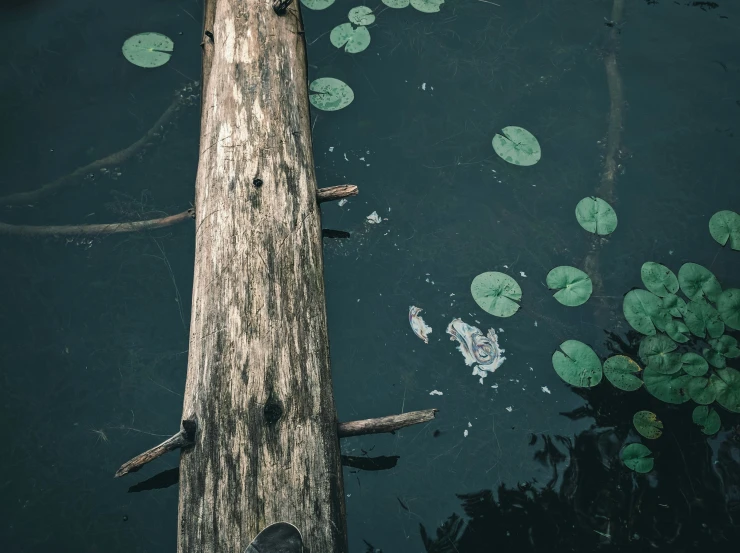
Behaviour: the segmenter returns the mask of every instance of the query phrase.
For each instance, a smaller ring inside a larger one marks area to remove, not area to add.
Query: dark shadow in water
[[[398,456],[378,456],[374,457],[358,456],[353,456],[341,455],[341,461],[342,465],[348,467],[366,471],[372,471],[387,470],[395,467],[400,457]]]
[[[179,480],[179,467],[175,467],[161,472],[153,476],[132,486],[128,489],[128,493],[134,493],[158,489],[164,489],[172,486],[178,484]]]

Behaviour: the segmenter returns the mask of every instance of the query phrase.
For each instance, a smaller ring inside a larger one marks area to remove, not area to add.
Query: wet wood
[[[395,415],[383,417],[340,423],[337,428],[337,433],[340,438],[362,435],[381,433],[390,433],[405,427],[430,421],[434,419],[438,409],[427,409],[429,410],[416,411]]]
[[[346,184],[342,185],[322,188],[317,191],[317,199],[319,203],[330,201],[340,200],[349,197],[358,195],[358,188],[354,185]]]
[[[115,474],[116,478],[138,471],[146,464],[147,464],[168,452],[187,447],[192,446],[196,431],[196,422],[185,419],[182,423],[180,431],[160,444],[133,458],[121,466]]]

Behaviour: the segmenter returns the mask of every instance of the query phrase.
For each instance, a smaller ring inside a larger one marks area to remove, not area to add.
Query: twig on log
[[[0,197],[0,205],[9,205],[31,203],[64,187],[75,184],[79,184],[81,179],[87,175],[103,168],[120,164],[134,155],[152,140],[173,117],[184,103],[190,100],[191,96],[186,94],[187,90],[191,85],[187,85],[184,89],[178,91],[175,95],[174,101],[149,130],[144,136],[126,148],[78,168],[70,173],[31,191],[19,192]]]
[[[138,471],[146,464],[156,459],[166,453],[173,450],[188,447],[193,445],[197,426],[195,420],[183,420],[180,431],[160,444],[124,463],[115,473],[116,478]]]
[[[317,197],[318,203],[329,201],[339,200],[348,197],[358,195],[358,186],[347,184],[345,185],[341,185],[317,189]]]
[[[156,219],[149,220],[104,224],[72,225],[41,226],[29,225],[15,225],[0,222],[0,235],[46,236],[55,235],[100,235],[141,231],[167,227],[195,217],[194,208],[178,214]]]
[[[390,433],[407,426],[418,424],[430,421],[434,419],[436,415],[437,409],[428,409],[428,410],[408,412],[403,414],[348,422],[338,424],[337,431],[339,438],[369,434],[384,433]]]

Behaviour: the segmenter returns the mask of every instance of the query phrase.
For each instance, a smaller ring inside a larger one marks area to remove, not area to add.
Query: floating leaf
[[[577,387],[594,387],[602,380],[602,366],[599,357],[588,345],[576,340],[567,340],[560,345],[560,350],[555,352],[552,357],[552,364],[557,374],[567,383]]]
[[[444,3],[444,0],[410,0],[411,6],[421,12],[426,13],[435,13],[440,11],[440,5]]]
[[[475,277],[471,284],[471,294],[478,305],[489,314],[500,317],[508,317],[514,314],[520,307],[517,302],[521,300],[522,292],[520,287],[516,281],[508,275],[498,272],[485,272]]]
[[[654,468],[654,460],[651,456],[652,454],[651,450],[642,444],[638,443],[633,443],[626,446],[621,453],[621,459],[626,467],[638,473],[648,473]]]
[[[689,330],[687,326],[682,322],[677,320],[671,320],[666,324],[665,331],[668,336],[675,341],[679,343],[685,343],[689,341]]]
[[[717,308],[722,321],[730,328],[736,330],[740,330],[740,289],[731,288],[722,292],[717,301]]]
[[[709,364],[716,368],[725,368],[726,364],[726,359],[723,355],[716,351],[708,348],[704,348],[702,354]]]
[[[391,8],[400,9],[405,8],[409,6],[410,2],[409,0],[382,0],[382,3]]]
[[[529,166],[533,165],[539,161],[541,157],[541,151],[540,146],[536,138],[528,131],[520,127],[514,126],[508,126],[503,128],[500,134],[496,134],[493,139],[492,144],[495,151],[502,159],[512,164],[522,166]]]
[[[695,408],[692,414],[692,421],[699,426],[704,434],[709,435],[713,435],[717,433],[721,426],[721,421],[718,413],[710,407],[700,405]]]
[[[349,105],[354,100],[354,94],[351,88],[343,82],[337,79],[328,77],[314,80],[309,86],[310,91],[314,92],[314,94],[310,94],[309,99],[312,105],[317,108],[326,111],[334,111],[342,109]]]
[[[694,377],[686,374],[668,374],[662,373],[656,370],[651,366],[647,366],[643,372],[643,379],[645,387],[651,395],[664,402],[675,404],[682,404],[690,399],[687,387],[689,383]]]
[[[589,276],[584,272],[574,267],[568,266],[560,266],[551,270],[546,277],[546,282],[549,289],[554,289],[558,290],[553,297],[561,304],[567,306],[579,306],[586,302],[592,294],[592,282]]]
[[[370,25],[375,22],[375,16],[372,12],[372,9],[366,6],[360,6],[353,8],[349,11],[348,16],[349,21],[359,26],[363,26]]]
[[[671,319],[670,314],[666,311],[660,298],[651,293],[641,289],[638,289],[629,291],[625,296],[623,302],[623,312],[626,319],[631,326],[640,333],[647,335],[655,335],[656,329],[663,330]]]
[[[122,52],[126,59],[135,65],[146,68],[152,68],[161,66],[168,62],[174,47],[173,41],[168,37],[162,34],[154,32],[147,32],[132,36],[125,41],[122,47]]]
[[[663,424],[653,412],[643,410],[635,413],[633,417],[633,424],[638,432],[644,437],[650,439],[658,439],[662,434]]]
[[[679,318],[683,317],[685,310],[686,306],[686,302],[681,298],[674,294],[670,294],[662,298],[663,308],[668,311],[671,316]]]
[[[722,291],[721,287],[715,276],[709,270],[702,266],[694,263],[685,263],[679,270],[678,279],[681,289],[688,298],[692,300],[700,299],[705,297],[711,301],[716,302]]]
[[[701,338],[705,338],[707,331],[711,337],[718,337],[722,335],[724,331],[724,325],[717,310],[708,303],[702,299],[693,300],[688,303],[684,313],[684,320],[691,333]]]
[[[678,347],[676,343],[667,336],[663,334],[654,335],[643,338],[640,344],[639,351],[640,358],[646,366],[660,373],[667,374],[673,374],[679,371],[681,367],[681,354],[675,351]]]
[[[333,4],[336,0],[301,0],[304,6],[312,10],[323,10],[327,8]]]
[[[702,376],[708,371],[708,363],[703,357],[693,352],[684,353],[681,358],[681,369],[688,374],[694,376]]]
[[[717,392],[717,402],[728,410],[736,413],[740,413],[740,374],[737,370],[730,368],[717,369],[712,376],[713,384]]]
[[[689,382],[687,388],[691,399],[697,403],[703,405],[707,405],[713,403],[716,398],[717,391],[715,387],[714,382],[711,378],[699,377],[693,377]]]
[[[734,250],[740,250],[740,215],[734,211],[724,210],[716,213],[712,216],[709,222],[709,227],[710,233],[715,240],[723,246],[730,242],[730,247]]]
[[[642,386],[642,380],[636,376],[642,369],[635,361],[628,357],[623,355],[617,355],[609,358],[604,362],[603,369],[604,376],[617,388],[626,391],[632,391],[636,390]]]
[[[600,235],[607,235],[613,232],[617,226],[617,216],[614,210],[607,202],[600,198],[596,197],[585,197],[577,204],[575,212],[577,221],[586,231]]]
[[[647,262],[642,265],[641,272],[641,277],[643,282],[648,290],[658,296],[663,297],[674,294],[678,291],[679,287],[677,278],[673,272],[667,267],[661,264],[653,262]]]
[[[330,40],[333,45],[338,48],[344,48],[347,53],[358,53],[366,49],[371,42],[370,34],[366,27],[362,26],[354,28],[351,23],[344,23],[333,28],[330,34]]]
[[[724,335],[716,339],[709,340],[709,344],[713,349],[727,358],[735,358],[740,356],[740,348],[738,348],[738,341],[733,337],[728,335]]]

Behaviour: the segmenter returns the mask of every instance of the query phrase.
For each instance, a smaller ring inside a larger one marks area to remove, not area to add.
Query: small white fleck
[[[669,255],[673,255],[674,251],[673,250],[669,250]]]
[[[439,391],[435,389],[436,390],[432,390],[429,395],[432,396],[430,395],[442,396],[443,394],[443,392]]]
[[[346,198],[339,201],[338,204],[340,207],[345,205],[348,201]]]
[[[521,276],[526,278],[527,275],[526,275],[524,271],[520,271],[520,274]]]
[[[429,280],[431,279],[427,278],[424,280],[428,283],[431,281]]]
[[[472,427],[472,423],[470,422],[468,422],[468,426],[469,428]]]
[[[468,429],[464,430],[464,437],[467,437],[468,435],[468,430],[466,430]]]
[[[421,90],[426,90],[426,83],[422,83],[421,87],[423,89]]]
[[[510,267],[507,265],[503,265],[503,267],[508,269]]]
[[[364,161],[366,161],[364,157],[360,157],[359,160]]]
[[[503,334],[504,330],[503,328],[499,328],[498,330],[501,334],[502,332]]]
[[[347,157],[346,153],[342,154],[344,155],[344,159],[347,161],[349,161]]]
[[[452,297],[456,295],[454,293],[450,293],[449,297]]]
[[[506,406],[506,410],[509,412],[512,412],[513,411],[513,407],[511,406],[507,407]]]
[[[357,300],[358,304],[360,301],[359,297]]]
[[[491,388],[496,389],[498,388],[498,384],[495,384],[491,386]]]
[[[538,326],[538,322],[536,320],[534,323],[535,328],[536,327]]]
[[[329,152],[333,152],[334,151],[334,147],[332,146],[330,146],[328,150]]]
[[[375,211],[366,217],[366,220],[371,224],[378,224],[382,221],[380,217],[377,213],[377,211]]]
[[[542,388],[541,386],[542,392],[549,394],[551,394],[551,392],[547,386],[543,386]]]
[[[351,494],[347,494],[347,498],[350,498],[351,496]]]

